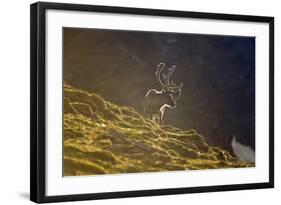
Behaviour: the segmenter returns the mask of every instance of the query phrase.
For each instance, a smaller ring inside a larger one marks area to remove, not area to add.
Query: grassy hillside
[[[199,134],[194,130],[181,130],[175,127],[169,126],[162,127],[147,119],[130,107],[118,106],[106,101],[100,96],[77,89],[64,83],[64,176],[101,174],[127,173],[140,172],[182,170],[211,169],[216,168],[239,167],[249,167],[254,165],[250,163],[240,161],[225,151],[217,147],[211,147],[205,142],[204,137]]]

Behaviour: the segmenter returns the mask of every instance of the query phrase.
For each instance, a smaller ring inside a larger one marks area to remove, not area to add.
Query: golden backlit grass
[[[157,171],[188,170],[207,169],[237,167],[249,167],[254,165],[250,163],[240,161],[225,151],[219,148],[210,146],[205,142],[204,137],[199,134],[194,130],[185,131],[171,126],[167,126],[161,127],[157,124],[145,118],[130,107],[124,107],[116,105],[106,101],[101,97],[93,93],[89,93],[75,88],[65,83],[64,86],[64,147],[63,151],[64,159],[64,176],[124,173],[146,172]]]

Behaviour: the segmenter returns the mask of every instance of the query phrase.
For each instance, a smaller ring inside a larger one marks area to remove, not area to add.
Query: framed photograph
[[[176,194],[266,188],[274,188],[274,17],[178,11],[39,2],[31,5],[31,110],[30,199],[37,203]]]

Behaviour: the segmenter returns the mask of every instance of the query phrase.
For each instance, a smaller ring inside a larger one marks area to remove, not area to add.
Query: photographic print
[[[63,176],[71,176],[178,171],[255,167],[255,37],[239,36],[195,34],[166,32],[137,31],[63,27],[63,168]]]
[[[30,199],[37,203],[149,196],[269,188],[274,188],[274,17],[152,9],[75,4],[37,2],[30,6]]]

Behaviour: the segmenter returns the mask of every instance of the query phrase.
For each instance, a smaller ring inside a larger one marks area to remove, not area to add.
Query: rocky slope
[[[169,126],[162,127],[147,119],[130,107],[118,106],[106,101],[100,96],[93,93],[89,93],[75,88],[65,83],[64,86],[64,147],[63,151],[64,163],[64,176],[84,175],[126,173],[158,171],[186,170],[207,169],[235,167],[249,167],[254,165],[250,163],[240,161],[225,151],[217,147],[211,147],[205,142],[204,137],[199,134],[194,130],[181,130],[175,127]]]

